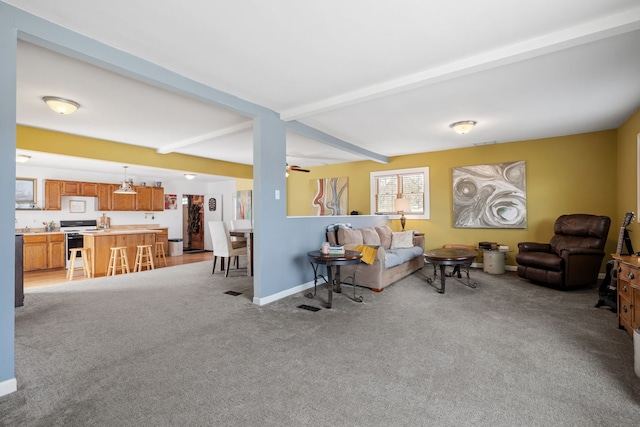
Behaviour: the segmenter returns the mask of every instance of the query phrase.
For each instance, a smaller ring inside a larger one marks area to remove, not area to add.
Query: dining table
[[[238,237],[242,237],[246,238],[247,244],[247,254],[248,258],[247,269],[247,276],[253,276],[253,228],[248,228],[246,229],[240,229],[230,230],[229,233],[230,236]]]

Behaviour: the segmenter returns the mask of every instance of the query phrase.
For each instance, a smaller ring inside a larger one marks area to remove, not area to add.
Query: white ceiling
[[[544,0],[511,2],[496,0],[403,1],[337,0],[306,2],[295,0],[183,1],[155,0],[151,8],[148,3],[114,0],[108,2],[15,0],[5,2],[192,79],[279,112],[284,120],[296,120],[384,157],[611,129],[619,127],[640,105],[640,6],[636,0],[587,1],[581,0]],[[252,132],[247,117],[150,86],[21,41],[18,51],[18,92],[17,117],[20,124],[245,164],[252,164]],[[305,167],[366,159],[287,132],[287,162]],[[61,116],[50,111],[40,99],[47,94],[75,100],[82,106],[74,115]],[[478,120],[476,128],[468,135],[457,135],[447,125],[458,120]]]

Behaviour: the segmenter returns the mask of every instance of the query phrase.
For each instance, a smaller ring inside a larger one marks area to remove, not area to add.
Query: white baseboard
[[[278,300],[313,287],[314,285],[313,281],[310,281],[278,293],[262,298],[253,297],[253,303],[260,306],[265,305]]]
[[[17,380],[14,378],[0,382],[0,396],[2,396],[7,395],[16,391],[17,391]]]
[[[483,263],[472,263],[471,266],[473,268],[483,269],[484,265]],[[517,271],[517,266],[507,265],[505,265],[505,270],[510,271]]]

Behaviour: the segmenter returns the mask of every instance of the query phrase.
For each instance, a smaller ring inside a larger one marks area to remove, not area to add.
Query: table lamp
[[[397,213],[401,214],[400,223],[401,221],[402,230],[404,231],[406,220],[405,216],[404,215],[404,211],[410,211],[411,208],[409,199],[398,198],[395,202],[395,208],[397,212]]]

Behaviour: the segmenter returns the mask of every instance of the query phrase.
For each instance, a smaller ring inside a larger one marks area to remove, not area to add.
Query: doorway
[[[182,199],[183,217],[183,251],[187,252],[200,251],[204,251],[204,195],[183,195]]]

